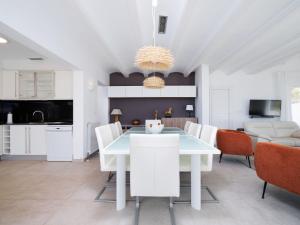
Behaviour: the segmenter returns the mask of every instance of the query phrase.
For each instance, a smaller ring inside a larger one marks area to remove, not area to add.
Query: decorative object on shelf
[[[156,110],[153,112],[153,116],[156,121],[158,118],[158,110]]]
[[[186,111],[188,112],[189,116],[190,117],[191,117],[191,113],[192,113],[194,109],[193,110],[193,105],[186,105]]]
[[[134,125],[140,125],[141,123],[142,122],[138,119],[135,119],[131,121],[131,124]]]
[[[156,46],[155,34],[156,30],[155,19],[156,18],[155,13],[156,15],[157,0],[152,0],[152,11],[153,33],[153,42],[152,46],[147,46],[140,48],[137,52],[135,60],[135,65],[142,70],[159,71],[166,71],[170,69],[173,65],[174,59],[169,49],[164,48],[162,47]],[[156,77],[154,72],[154,76],[148,77],[144,80],[144,86],[150,88],[163,88],[165,84],[164,80],[160,77]]]
[[[167,118],[171,118],[172,117],[172,113],[173,109],[172,107],[169,107],[167,111],[165,111],[165,117]]]
[[[112,116],[113,114],[114,118],[114,122],[118,122],[119,120],[119,116],[123,115],[122,114],[121,110],[119,109],[113,109],[111,113]]]

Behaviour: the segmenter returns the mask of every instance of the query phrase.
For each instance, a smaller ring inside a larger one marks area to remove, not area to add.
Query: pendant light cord
[[[156,9],[155,10],[156,6],[153,5],[152,8],[152,15],[153,29],[153,44],[154,48],[156,45],[155,34],[156,18],[155,19],[156,15],[156,11],[155,13]]]

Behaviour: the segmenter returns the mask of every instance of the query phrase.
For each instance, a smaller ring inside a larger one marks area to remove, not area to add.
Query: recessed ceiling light
[[[0,44],[5,44],[9,42],[5,39],[6,38],[1,37],[0,38]]]

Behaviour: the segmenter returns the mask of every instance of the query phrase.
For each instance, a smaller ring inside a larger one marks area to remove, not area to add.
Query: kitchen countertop
[[[64,125],[73,125],[73,123],[67,122],[30,122],[26,123],[16,123],[8,124],[4,123],[0,124],[1,125],[53,125],[57,126]]]

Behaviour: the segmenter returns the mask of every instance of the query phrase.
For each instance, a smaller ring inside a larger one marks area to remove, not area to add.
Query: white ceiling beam
[[[271,59],[267,59],[259,64],[260,65],[254,65],[250,66],[244,70],[246,73],[251,74],[255,74],[260,72],[264,70],[275,66],[281,63],[283,63],[289,59],[299,54],[300,52],[300,47],[296,49],[295,49],[291,52],[275,57]]]
[[[253,32],[249,34],[248,34],[247,38],[244,39],[238,44],[230,51],[214,63],[213,68],[218,68],[222,66],[222,64],[226,62],[227,60],[240,51],[251,42],[256,38],[264,33],[270,28],[275,25],[280,21],[290,14],[293,11],[297,9],[300,5],[300,1],[298,0],[292,0],[284,7],[278,12],[272,16],[266,21],[262,24]]]
[[[197,67],[201,65],[203,62],[201,62],[201,58],[203,54],[207,48],[218,34],[224,29],[224,26],[229,20],[236,11],[240,8],[242,1],[240,0],[236,0],[230,7],[226,13],[219,21],[214,28],[212,32],[208,35],[207,39],[202,42],[204,44],[200,45],[200,47],[195,49],[195,50],[198,54],[195,55],[192,59],[189,65],[187,65],[184,71],[184,74],[189,74],[194,71]]]
[[[247,66],[255,65],[259,65],[261,61],[262,62],[263,62],[267,59],[273,60],[272,59],[278,57],[276,56],[284,55],[283,53],[287,54],[289,52],[294,52],[295,49],[300,48],[300,33],[295,35],[297,38],[293,36],[290,40],[283,43],[278,47],[274,47],[271,51],[269,50],[260,55],[255,55],[245,61],[241,63],[237,63],[229,68],[230,69],[225,69],[226,73],[231,74],[244,68],[247,68]]]

